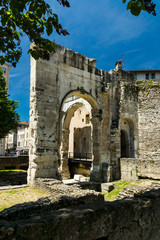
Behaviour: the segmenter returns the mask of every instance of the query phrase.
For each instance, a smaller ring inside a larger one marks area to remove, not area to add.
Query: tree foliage
[[[150,15],[151,12],[154,16],[156,16],[156,12],[155,10],[156,4],[151,1],[153,0],[132,0],[126,1],[128,0],[122,0],[124,4],[125,3],[127,2],[127,10],[130,10],[131,14],[136,15],[134,16],[138,16],[141,12],[143,9],[143,11],[147,11]]]
[[[40,58],[49,60],[49,53],[54,52],[54,42],[44,38],[44,33],[51,35],[54,31],[60,35],[64,35],[64,36],[69,34],[67,30],[63,28],[59,22],[58,15],[53,12],[49,4],[44,0],[0,0],[0,48],[1,52],[0,59],[0,64],[4,64],[6,62],[11,63],[15,67],[20,58],[22,53],[21,42],[21,36],[27,35],[30,41],[36,44],[27,52],[30,54],[36,59]],[[138,16],[142,10],[146,11],[156,16],[155,8],[155,4],[150,0],[122,0],[123,3],[127,3],[127,9],[130,10],[131,14]],[[69,0],[55,0],[64,7],[70,7]]]
[[[0,68],[0,138],[4,138],[10,131],[16,129],[18,126],[19,116],[17,112],[16,114],[16,109],[18,106],[18,102],[8,99],[8,93],[6,87],[6,81],[3,75],[3,72]]]
[[[21,56],[22,50],[20,45],[22,36],[27,35],[30,41],[35,43],[34,47],[27,52],[30,54],[36,59],[40,57],[44,59],[49,59],[49,53],[54,52],[54,43],[43,37],[44,33],[47,33],[48,36],[52,34],[54,29],[59,35],[65,35],[69,34],[65,28],[64,30],[62,26],[59,22],[58,15],[53,12],[49,4],[47,4],[45,0],[0,0],[0,49],[2,53],[0,57],[0,64],[4,64],[6,62],[11,63],[15,67]],[[57,2],[65,7],[70,7],[68,0],[57,0]]]

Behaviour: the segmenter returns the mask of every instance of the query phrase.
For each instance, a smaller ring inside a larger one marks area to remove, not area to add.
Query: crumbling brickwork
[[[159,102],[160,98],[159,87],[150,89],[142,89],[137,87],[132,74],[122,70],[119,62],[114,70],[107,72],[96,68],[96,60],[84,56],[71,50],[56,44],[56,52],[50,56],[49,61],[31,59],[31,82],[30,111],[30,131],[31,135],[30,150],[30,159],[28,175],[28,180],[31,185],[35,179],[41,177],[47,177],[60,179],[62,175],[69,176],[68,163],[69,139],[69,123],[65,124],[64,119],[68,112],[64,108],[66,99],[73,96],[84,99],[91,105],[91,122],[93,127],[92,134],[93,163],[91,170],[91,180],[106,182],[121,178],[120,163],[120,157],[150,159],[159,159],[160,154],[159,149],[160,142],[159,133],[160,125]],[[77,108],[78,107],[72,107],[72,116]]]
[[[42,198],[35,202],[20,204],[4,210],[0,214],[0,240],[7,240],[20,239],[27,240],[37,239],[40,240],[66,240],[70,239],[77,240],[100,240],[104,239],[111,240],[160,240],[160,186],[158,182],[149,187],[138,188],[136,185],[136,195],[131,187],[129,192],[125,188],[125,192],[119,195],[119,200],[112,202],[103,202],[103,197],[93,192],[81,190],[79,192],[79,196],[74,196],[75,187],[70,187],[70,192],[65,190],[68,188],[57,181],[57,183],[52,183],[53,194],[47,198]],[[66,193],[68,195],[60,195],[62,194]],[[131,194],[131,198],[127,196]],[[56,194],[59,195],[56,199]]]

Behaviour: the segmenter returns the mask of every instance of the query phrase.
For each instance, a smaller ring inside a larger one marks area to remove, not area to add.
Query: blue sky
[[[108,71],[115,68],[115,62],[123,57],[124,57],[124,70],[153,69],[160,69],[160,6],[160,1],[154,0],[157,5],[157,17],[144,13],[137,17],[131,15],[129,11],[126,10],[126,5],[122,4],[122,0],[70,0],[71,7],[67,9],[59,5],[56,0],[48,0],[48,2],[58,15],[61,24],[69,31],[70,35],[65,37],[59,36],[55,33],[49,38],[64,46],[91,58],[97,58],[97,68]],[[30,83],[30,56],[26,54],[30,44],[25,36],[22,40],[23,55],[16,68],[11,68],[10,75],[9,90],[10,98],[19,101],[19,106],[18,111],[20,115],[20,121],[29,121],[29,105]]]

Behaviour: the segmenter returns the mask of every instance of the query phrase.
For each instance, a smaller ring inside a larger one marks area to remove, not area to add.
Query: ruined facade
[[[136,84],[133,74],[127,72],[121,69],[121,62],[117,62],[116,69],[107,72],[96,68],[96,60],[84,56],[71,50],[56,44],[56,52],[50,55],[49,61],[31,59],[31,84],[30,107],[30,132],[31,136],[30,147],[30,160],[28,174],[28,180],[30,184],[34,183],[35,178],[44,177],[51,177],[60,179],[69,177],[68,161],[69,155],[69,143],[70,125],[71,119],[77,109],[86,105],[81,101],[73,101],[73,104],[67,105],[67,99],[72,98],[85,100],[90,106],[89,118],[92,125],[92,150],[93,160],[91,172],[91,180],[106,182],[121,178],[121,175],[125,176],[125,164],[122,164],[122,169],[120,169],[120,159],[124,160],[129,158],[133,159],[160,160],[160,114],[159,110],[160,92],[160,85],[153,82],[152,86],[146,83]],[[136,168],[136,166],[131,167]]]

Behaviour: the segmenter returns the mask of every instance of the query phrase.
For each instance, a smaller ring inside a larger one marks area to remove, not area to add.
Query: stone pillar
[[[92,117],[91,121],[93,126],[93,131],[92,135],[93,143],[93,167],[91,173],[91,181],[95,181],[97,182],[101,180],[101,170],[100,166],[101,162],[101,114],[100,110],[92,110]]]
[[[62,134],[62,141],[61,156],[62,156],[61,159],[61,173],[62,179],[69,179],[70,177],[70,175],[68,163],[68,158],[69,142],[69,136],[70,130],[66,129],[63,129]]]
[[[111,181],[115,180],[119,180],[121,178],[120,173],[120,133],[119,129],[115,128],[112,128],[111,131],[111,141],[110,148],[111,156],[112,172],[112,177]]]
[[[30,99],[30,146],[29,159],[28,180],[28,184],[33,185],[36,178],[53,178],[60,179],[59,169],[59,151],[58,153],[59,145],[58,131],[60,102],[59,99],[59,88],[57,74],[57,65],[53,66],[53,62],[51,61],[46,62],[40,59],[37,61],[31,58],[31,76]],[[52,68],[46,66],[51,63]]]

